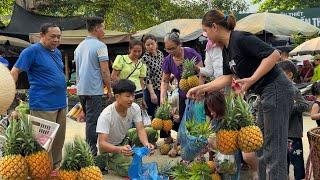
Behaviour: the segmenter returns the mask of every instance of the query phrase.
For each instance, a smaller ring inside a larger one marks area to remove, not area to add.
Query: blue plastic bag
[[[194,117],[197,122],[201,123],[205,121],[205,113],[204,115],[204,119],[202,114],[196,114],[200,111],[202,106],[204,109],[203,103],[201,104],[198,103],[197,106],[195,101],[187,99],[186,102],[186,108],[179,129],[178,133],[179,137],[179,142],[181,146],[182,150],[181,158],[184,160],[188,161],[192,161],[196,158],[198,154],[207,144],[207,140],[208,139],[195,137],[188,134],[188,130],[186,128],[186,121]]]
[[[167,178],[161,177],[158,172],[157,165],[158,164],[154,162],[152,163],[147,163],[143,164],[142,162],[142,158],[150,153],[150,149],[149,149],[146,147],[136,147],[132,149],[134,154],[133,159],[128,171],[128,176],[133,180],[164,180],[169,178]]]

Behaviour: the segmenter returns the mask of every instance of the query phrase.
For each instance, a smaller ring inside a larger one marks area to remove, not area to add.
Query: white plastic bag
[[[150,126],[151,124],[151,119],[146,110],[142,110],[142,121],[145,127],[146,126]]]
[[[235,160],[235,156],[233,155],[226,155],[219,152],[218,152],[215,158],[215,160],[217,164],[217,169],[218,173],[227,174],[235,174],[237,169]]]

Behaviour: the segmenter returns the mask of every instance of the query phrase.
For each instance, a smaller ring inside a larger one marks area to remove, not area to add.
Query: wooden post
[[[68,58],[68,54],[65,50],[65,57],[64,55],[65,63],[65,71],[66,81],[70,80],[69,79],[69,74],[70,70],[69,72]]]

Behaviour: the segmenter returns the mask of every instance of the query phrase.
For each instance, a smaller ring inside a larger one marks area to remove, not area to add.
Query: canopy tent
[[[0,30],[0,34],[4,35],[17,37],[26,40],[30,39],[29,38],[29,33],[32,33],[39,32],[40,26],[44,23],[48,23],[48,22],[57,24],[62,30],[66,30],[81,29],[85,28],[86,24],[86,22],[84,18],[80,17],[59,17],[47,16],[34,13],[35,12],[28,11],[23,8],[15,3],[14,6],[13,12],[10,23],[9,22],[8,26]]]
[[[144,30],[139,31],[134,34],[133,37],[140,40],[144,34],[154,34],[159,42],[163,42],[165,35],[170,32],[173,28],[179,29],[181,33],[180,38],[182,42],[186,42],[191,41],[196,39],[202,35],[203,29],[202,31],[201,19],[177,19],[175,20],[167,21],[149,28]]]
[[[70,30],[66,31],[62,31],[62,34],[60,44],[63,45],[76,45],[80,43],[81,41],[85,39],[85,38],[88,34],[87,30]],[[105,37],[104,42],[107,44],[113,44],[125,42],[129,42],[131,34],[126,32],[121,32],[115,31],[105,30]],[[29,36],[30,42],[33,43],[38,42],[40,38],[40,34],[38,33],[31,33]]]
[[[310,55],[320,54],[320,37],[318,37],[307,41],[301,44],[292,50],[292,51],[288,54],[292,56],[297,55],[303,55],[312,54]]]
[[[7,45],[19,47],[23,47],[24,48],[29,46],[30,44],[29,42],[16,38],[5,36],[0,35],[0,45]]]
[[[263,13],[258,13],[252,14],[238,21],[235,29],[238,30],[246,31],[250,32],[254,34],[259,34],[264,32],[265,31],[274,35],[283,35],[290,36],[293,34],[298,33],[309,36],[320,32],[320,29],[312,25],[301,20],[287,15],[281,14],[271,13],[265,12]]]

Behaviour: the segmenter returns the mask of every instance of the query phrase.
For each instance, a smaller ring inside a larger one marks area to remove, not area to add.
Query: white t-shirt
[[[223,60],[222,51],[221,47],[217,46],[211,48],[206,51],[206,57],[204,62],[205,66],[200,68],[200,74],[204,75],[207,77],[214,77],[216,78],[222,75],[223,75]]]
[[[140,106],[135,103],[133,103],[131,107],[128,109],[126,117],[121,117],[116,110],[115,106],[115,102],[114,102],[103,110],[98,119],[97,123],[96,132],[99,133],[107,134],[108,136],[108,143],[110,143],[114,145],[117,145],[121,143],[125,137],[128,131],[132,126],[133,122],[137,123],[142,121],[141,112]]]

